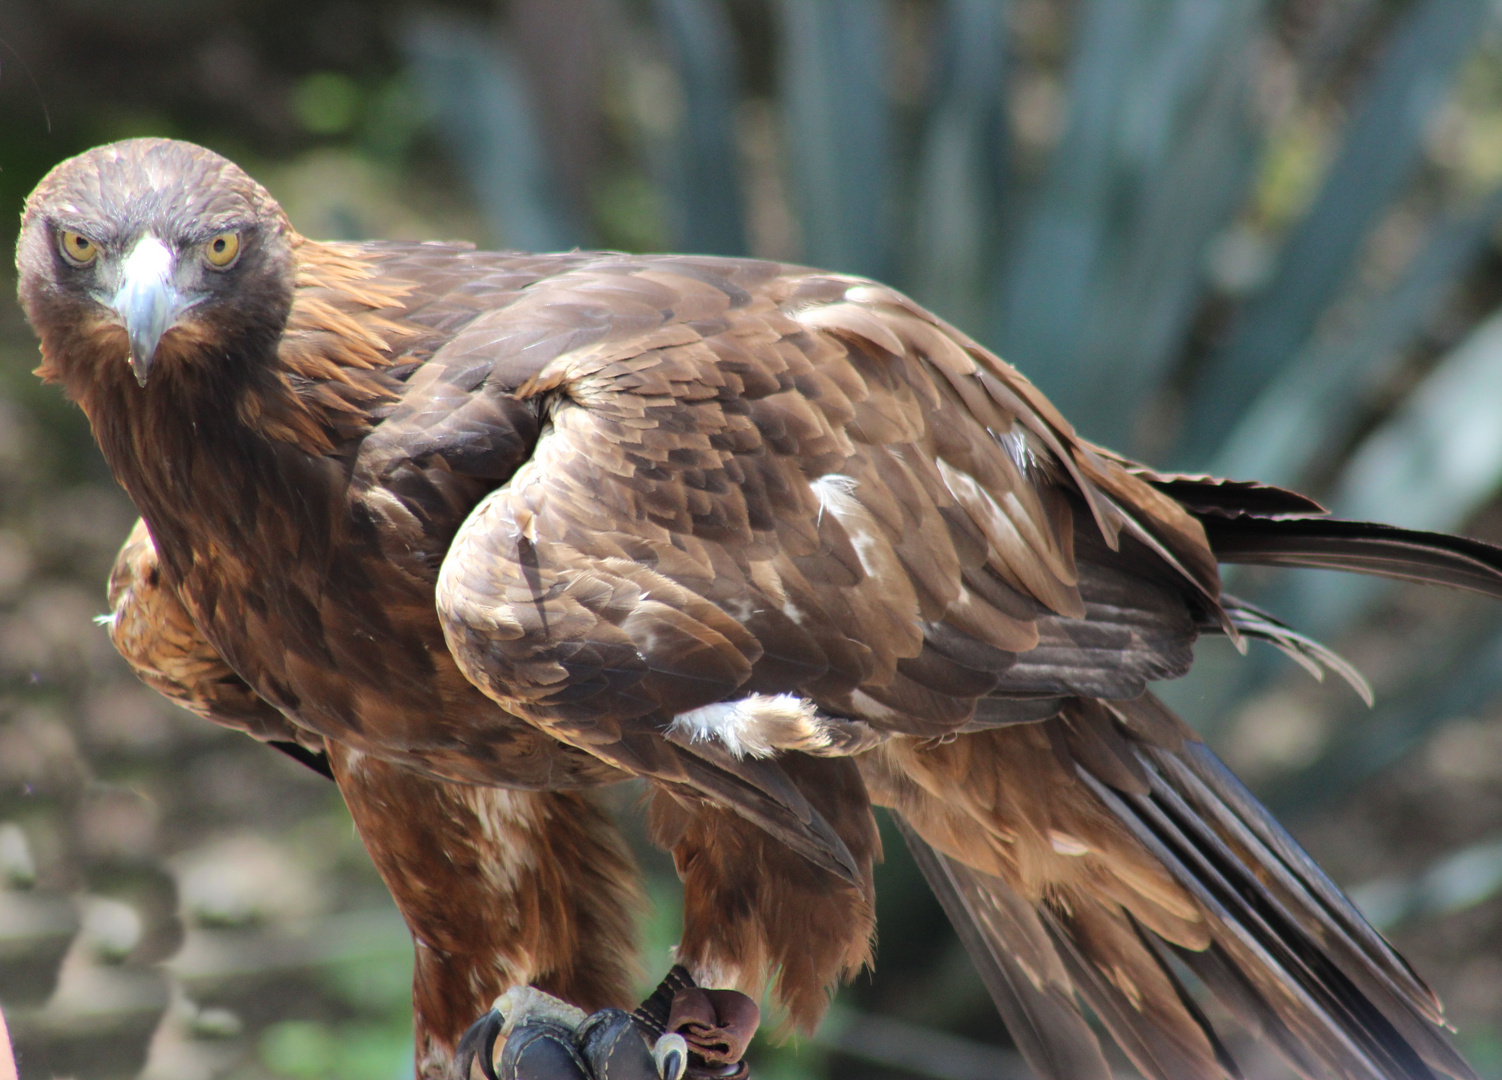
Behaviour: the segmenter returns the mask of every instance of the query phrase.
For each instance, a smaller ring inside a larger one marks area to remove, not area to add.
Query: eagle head
[[[20,300],[42,342],[44,361],[38,373],[78,391],[80,381],[119,380],[126,366],[143,389],[155,370],[243,362],[272,350],[290,311],[294,278],[292,245],[296,236],[275,200],[235,164],[199,146],[174,140],[141,138],[100,146],[63,162],[50,171],[26,201],[17,253]]]

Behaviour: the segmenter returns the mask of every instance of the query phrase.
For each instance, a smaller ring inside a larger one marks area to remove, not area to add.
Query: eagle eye
[[[80,233],[64,229],[59,236],[59,248],[65,258],[72,264],[80,267],[89,265],[97,258],[99,250],[97,243]]]
[[[226,269],[235,262],[240,250],[240,239],[238,233],[233,231],[226,231],[211,237],[204,246],[204,257],[211,266],[217,269]]]

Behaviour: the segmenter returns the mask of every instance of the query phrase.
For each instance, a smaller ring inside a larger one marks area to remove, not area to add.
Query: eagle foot
[[[759,1022],[759,1008],[751,999],[734,991],[701,989],[682,967],[675,967],[635,1013],[609,1008],[587,1015],[581,1010],[532,987],[513,987],[463,1035],[456,1050],[453,1073],[458,1080],[470,1080],[471,1068],[477,1061],[486,1080],[631,1080],[746,1080],[750,1071],[741,1058]],[[502,1038],[506,1040],[497,1060],[495,1046]]]

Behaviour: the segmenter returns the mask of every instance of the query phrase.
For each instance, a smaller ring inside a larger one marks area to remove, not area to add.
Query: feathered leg
[[[685,926],[677,958],[703,986],[733,988],[758,998],[769,983],[773,998],[786,1008],[791,1023],[810,1032],[822,1017],[834,987],[869,962],[875,925],[871,868],[880,857],[880,842],[863,784],[853,760],[788,753],[778,762],[818,812],[823,813],[862,869],[864,888],[857,888],[815,865],[736,813],[704,804],[685,807],[663,792],[654,799],[650,820],[654,841],[671,850],[685,890]]]
[[[634,917],[642,904],[636,866],[608,814],[587,793],[502,790],[444,783],[331,742],[327,748],[334,775],[365,844],[412,932],[415,947],[414,1002],[418,1076],[426,1080],[447,1078],[457,1044],[465,1030],[508,987],[530,984],[588,1012],[608,1006],[630,1006],[636,949]]]

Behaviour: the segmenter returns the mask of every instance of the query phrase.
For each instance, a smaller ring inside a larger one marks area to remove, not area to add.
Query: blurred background
[[[459,238],[531,250],[583,246],[761,255],[872,275],[898,285],[1023,368],[1088,436],[1162,467],[1258,478],[1309,491],[1340,514],[1502,539],[1502,14],[1486,0],[526,0],[432,4],[343,0],[7,0],[0,8],[0,250],[10,251],[23,198],[50,165],[93,144],[144,133],[195,139],[235,159],[272,189],[303,233],[320,238]],[[36,346],[14,303],[8,256],[0,275],[0,993],[20,1046],[22,1078],[395,1080],[410,1076],[410,945],[331,785],[272,751],[174,710],[137,684],[96,626],[108,566],[134,515],[105,472],[81,415],[30,376]],[[1465,597],[1323,576],[1239,573],[1233,586],[1344,651],[1375,683],[1375,709],[1254,644],[1248,658],[1209,642],[1192,677],[1162,688],[1436,986],[1478,1071],[1502,1079],[1502,608]],[[879,969],[842,994],[816,1038],[755,1049],[761,1078],[1024,1078],[978,979],[894,835],[879,882]],[[665,859],[639,844],[653,887],[643,963],[655,982],[677,932],[678,886]],[[1250,1077],[1287,1076],[1258,1044],[1231,1040]]]

